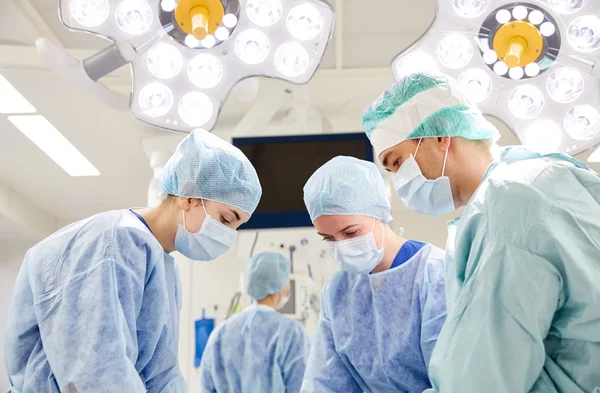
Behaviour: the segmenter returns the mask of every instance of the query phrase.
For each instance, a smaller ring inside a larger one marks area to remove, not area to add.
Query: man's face
[[[396,173],[400,168],[412,154],[417,162],[424,176],[428,179],[433,180],[442,176],[442,171],[444,159],[450,143],[450,138],[440,138],[434,137],[432,138],[423,138],[419,146],[419,139],[407,140],[393,147],[386,150],[379,155],[379,160],[388,172]]]

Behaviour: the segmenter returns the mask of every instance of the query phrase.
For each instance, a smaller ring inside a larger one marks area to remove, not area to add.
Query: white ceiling
[[[26,96],[42,115],[46,116],[61,133],[87,157],[100,171],[100,177],[82,178],[70,177],[7,121],[6,117],[0,115],[0,181],[18,192],[29,201],[64,223],[105,210],[143,205],[146,201],[148,184],[151,174],[149,163],[140,143],[143,138],[167,134],[135,120],[129,114],[112,110],[50,72],[41,63],[32,46],[38,37],[53,35],[68,49],[94,50],[106,46],[108,42],[94,36],[69,31],[58,21],[57,0],[1,0],[0,25],[0,72]],[[329,46],[320,70],[311,82],[304,87],[290,86],[278,81],[261,81],[259,93],[254,102],[243,102],[232,95],[226,103],[215,133],[227,136],[254,104],[261,101],[280,106],[276,118],[282,118],[292,105],[303,102],[327,120],[328,130],[336,132],[359,131],[362,111],[393,81],[389,65],[394,56],[413,42],[429,27],[434,14],[436,0],[368,0],[331,0],[338,13],[336,21],[338,30]],[[126,70],[119,70],[115,77],[104,79],[108,86],[122,92],[129,92],[129,78]],[[0,218],[0,242],[13,240],[12,224]],[[273,99],[273,92],[289,89],[291,98],[283,104]]]

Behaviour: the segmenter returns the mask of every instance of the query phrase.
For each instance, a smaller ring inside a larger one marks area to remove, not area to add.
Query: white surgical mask
[[[202,200],[202,205],[205,212],[205,219],[198,233],[190,233],[186,228],[186,220],[185,211],[183,211],[183,226],[179,225],[175,240],[175,246],[176,250],[188,258],[197,261],[210,261],[217,258],[229,250],[234,244],[238,233],[234,229],[230,228],[214,219],[207,213]]]
[[[285,306],[289,300],[291,296],[290,292],[288,290],[288,294],[284,296],[282,296],[276,307],[277,310],[279,310]]]
[[[370,233],[362,236],[338,242],[328,242],[328,250],[331,257],[335,259],[340,268],[345,271],[356,274],[368,274],[383,260],[384,250],[385,230],[382,230],[382,246],[380,251],[377,248],[373,231],[375,220],[373,218],[373,225]]]
[[[425,215],[436,216],[448,213],[455,210],[455,206],[449,178],[444,175],[448,151],[446,150],[442,171],[442,176],[434,180],[429,180],[425,178],[415,158],[421,143],[421,139],[418,145],[414,156],[412,155],[404,162],[400,168],[393,176],[393,181],[396,191],[408,209]]]

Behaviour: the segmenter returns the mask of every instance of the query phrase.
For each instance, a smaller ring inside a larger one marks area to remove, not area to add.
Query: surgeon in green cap
[[[464,206],[461,216],[448,223],[445,269],[448,315],[435,347],[429,368],[432,387],[427,393],[516,393],[539,392],[566,393],[600,393],[600,176],[582,163],[565,154],[533,152],[523,147],[498,148],[499,133],[460,89],[456,81],[443,74],[414,73],[405,76],[386,91],[363,115],[363,125],[380,161],[393,176],[395,190],[408,208],[426,215],[442,215]]]

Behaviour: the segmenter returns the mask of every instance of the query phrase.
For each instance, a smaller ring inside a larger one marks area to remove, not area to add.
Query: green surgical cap
[[[461,137],[472,140],[481,140],[490,139],[496,142],[500,136],[498,130],[486,120],[479,108],[462,92],[459,85],[453,78],[441,73],[415,73],[407,75],[390,87],[371,105],[366,109],[363,115],[363,128],[374,147],[377,155],[390,148],[409,139],[417,139],[427,137]]]

